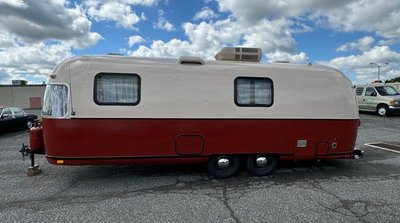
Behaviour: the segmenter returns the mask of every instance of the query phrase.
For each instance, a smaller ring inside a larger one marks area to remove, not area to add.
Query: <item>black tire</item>
[[[240,165],[240,158],[236,155],[214,155],[209,158],[208,165],[207,165],[209,173],[217,178],[227,178],[232,176],[238,173]],[[225,168],[220,168],[217,162],[221,159],[226,159],[229,161],[229,165]]]
[[[279,161],[279,157],[277,155],[261,154],[252,154],[247,157],[247,163],[246,161],[248,171],[251,175],[260,176],[265,176],[270,174],[275,170],[277,166]],[[260,157],[265,157],[266,161],[265,165],[261,166],[257,165],[256,160]]]
[[[377,108],[376,113],[377,111],[377,114],[384,117],[389,115],[389,107],[386,105],[378,105]]]

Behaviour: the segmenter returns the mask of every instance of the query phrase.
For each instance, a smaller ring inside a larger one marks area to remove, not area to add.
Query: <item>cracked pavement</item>
[[[363,143],[380,141],[385,142],[400,142],[400,116],[383,118],[370,114],[361,114],[362,127],[360,127],[357,145],[365,150],[365,158],[360,160],[336,160],[281,163],[276,172],[269,177],[254,177],[247,174],[244,167],[238,176],[223,180],[215,179],[207,175],[206,165],[128,166],[57,166],[48,164],[43,156],[36,156],[36,160],[44,173],[34,177],[25,177],[29,161],[21,161],[21,156],[18,152],[20,145],[28,142],[28,132],[18,131],[0,135],[0,222],[133,222],[400,222],[400,154],[364,147]]]

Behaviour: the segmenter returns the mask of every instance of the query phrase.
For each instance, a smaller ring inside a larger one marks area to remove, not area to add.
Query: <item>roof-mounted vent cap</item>
[[[181,64],[195,64],[202,65],[204,64],[204,60],[203,59],[199,57],[185,56],[180,56],[178,60],[178,63]]]
[[[262,55],[262,50],[259,48],[238,47],[237,47],[225,47],[216,54],[215,57],[216,60],[223,60],[242,61],[260,62]]]

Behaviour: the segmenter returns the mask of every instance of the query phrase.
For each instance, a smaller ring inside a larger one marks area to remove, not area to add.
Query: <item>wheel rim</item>
[[[381,106],[378,110],[378,114],[382,116],[386,114],[387,110],[386,112],[386,108],[382,107]]]
[[[230,162],[228,158],[226,157],[218,157],[217,161],[217,165],[219,169],[225,170],[225,169],[229,168],[230,164]]]
[[[28,121],[27,124],[27,126],[29,129],[32,128],[32,121]]]
[[[268,165],[268,161],[267,157],[263,156],[258,156],[257,158],[256,156],[255,163],[258,168],[263,168],[267,166]]]
[[[268,175],[276,168],[278,161],[278,156],[273,154],[250,154],[252,155],[248,155],[246,163],[247,167],[247,169],[251,175],[258,176],[264,176]]]

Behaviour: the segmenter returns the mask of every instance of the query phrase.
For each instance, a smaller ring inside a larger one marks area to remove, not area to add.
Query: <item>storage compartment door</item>
[[[316,155],[327,155],[329,147],[329,142],[325,141],[321,141],[323,142],[318,142],[317,144]]]
[[[198,135],[180,135],[176,137],[175,142],[175,149],[177,154],[182,155],[198,155],[202,153],[204,148],[204,140],[202,136]]]

